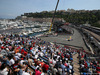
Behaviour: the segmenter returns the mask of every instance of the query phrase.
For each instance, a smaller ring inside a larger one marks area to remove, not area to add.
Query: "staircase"
[[[78,57],[78,53],[74,55],[73,56],[73,63],[74,71],[74,75],[80,75],[79,69],[80,65],[77,63],[79,63],[79,59],[76,57]]]

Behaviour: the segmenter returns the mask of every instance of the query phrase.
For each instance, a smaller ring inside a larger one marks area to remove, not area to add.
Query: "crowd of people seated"
[[[37,37],[31,36],[26,36],[26,37],[18,35],[19,34],[0,34],[0,75],[73,75],[74,71],[73,62],[73,54],[78,53],[75,49],[65,47],[48,42],[44,41]],[[82,69],[88,69],[88,71],[90,66],[91,68],[91,66],[97,70],[95,71],[100,71],[100,67],[97,64],[97,62],[90,64],[88,68],[88,65],[86,65],[87,61],[85,59],[84,62],[82,62],[80,61],[81,68],[80,70],[85,73],[86,72]]]
[[[85,52],[80,52],[79,54],[80,60],[79,61],[80,67],[80,71],[82,75],[99,75],[100,73],[100,59],[99,61],[100,57],[98,57],[98,60],[94,57],[91,58],[91,55],[90,55]]]
[[[60,75],[69,74],[73,75],[74,71],[73,70],[73,55],[75,52],[73,50],[53,44],[49,42],[46,42],[42,40],[39,38],[33,36],[33,37],[30,36],[24,37],[17,34],[0,34],[0,75],[51,75],[49,74],[54,75]]]

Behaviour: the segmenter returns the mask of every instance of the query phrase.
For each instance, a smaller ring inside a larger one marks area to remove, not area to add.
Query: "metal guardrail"
[[[81,73],[81,75],[100,75],[100,73]]]
[[[85,49],[82,47],[73,45],[61,43],[55,43],[57,44],[65,45],[66,47],[66,45],[69,46],[75,47],[78,48]],[[56,42],[52,42],[54,43]]]

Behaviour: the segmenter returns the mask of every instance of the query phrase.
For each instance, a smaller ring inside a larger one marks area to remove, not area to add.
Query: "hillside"
[[[68,9],[67,11],[63,10],[58,10],[56,13],[55,17],[58,18],[64,18],[65,21],[68,22],[72,23],[76,25],[84,24],[88,22],[90,24],[93,26],[100,27],[100,10],[89,10],[91,11],[87,10],[78,10]],[[24,16],[36,18],[51,18],[53,15],[54,11],[43,11],[43,12],[29,13],[25,13],[22,15],[20,16]]]

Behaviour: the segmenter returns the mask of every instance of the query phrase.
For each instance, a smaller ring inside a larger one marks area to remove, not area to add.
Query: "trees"
[[[69,12],[65,11],[67,12],[59,11],[57,11],[55,17],[58,18],[64,18],[65,21],[76,24],[83,24],[87,22],[88,21],[91,25],[100,27],[98,26],[98,24],[99,26],[98,21],[100,21],[100,10],[94,10],[92,11],[87,11],[83,12],[79,11],[77,13],[77,11],[73,13]],[[33,13],[25,13],[24,16],[38,18],[52,18],[53,14],[53,12],[52,12],[44,11],[46,12],[42,12],[38,13],[39,12]]]

